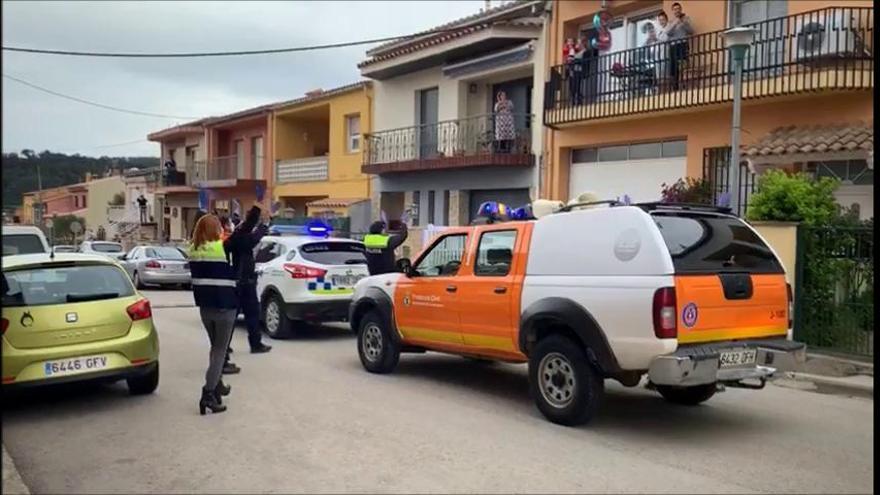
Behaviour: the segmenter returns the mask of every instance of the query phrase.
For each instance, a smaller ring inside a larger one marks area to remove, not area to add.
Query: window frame
[[[350,154],[359,153],[362,149],[362,136],[363,134],[360,129],[361,119],[360,113],[353,113],[345,116],[346,151]],[[353,120],[357,118],[358,129],[356,134],[353,134],[351,129]],[[356,147],[353,145],[356,141]]]
[[[513,268],[514,260],[514,254],[516,250],[516,245],[518,241],[519,230],[514,228],[508,229],[488,230],[481,233],[477,242],[474,257],[473,274],[477,277],[491,277],[502,278],[509,277]],[[480,250],[483,240],[487,235],[496,234],[510,233],[513,232],[513,244],[511,248],[511,260],[506,273],[502,274],[490,273],[481,273],[479,269],[480,267]]]
[[[428,278],[432,279],[436,278],[453,277],[457,277],[465,258],[469,237],[468,232],[453,232],[441,236],[436,239],[434,243],[417,258],[416,262],[412,264],[412,273],[415,273],[414,277],[419,279]],[[459,265],[455,273],[451,274],[423,275],[418,270],[419,266],[427,259],[435,249],[448,239],[454,237],[463,237],[461,257],[460,255]]]

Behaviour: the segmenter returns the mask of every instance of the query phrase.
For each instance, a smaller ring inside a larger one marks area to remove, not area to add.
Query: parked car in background
[[[122,258],[121,263],[135,284],[136,288],[141,289],[148,285],[171,286],[188,286],[191,281],[191,276],[188,261],[180,249],[170,246],[137,246]]]
[[[114,242],[104,241],[85,241],[80,244],[79,252],[85,254],[94,254],[107,256],[113,259],[120,260],[126,255],[122,244]]]
[[[49,244],[43,232],[38,228],[34,226],[2,226],[2,238],[3,256],[20,254],[49,253],[50,249]]]
[[[70,245],[56,245],[51,248],[54,253],[73,253],[77,252],[76,246]]]
[[[121,267],[106,256],[60,253],[54,256],[35,254],[8,257],[4,259],[2,270],[2,381],[3,389],[92,379],[115,381],[126,378],[131,394],[150,394],[157,388],[159,377],[159,344],[149,301],[137,292]]]
[[[349,306],[355,283],[369,275],[362,243],[348,239],[316,237],[307,235],[281,236],[270,235],[263,238],[256,248],[257,292],[260,298],[263,319],[267,334],[273,338],[283,338],[295,333],[297,324],[316,323],[347,320]]]

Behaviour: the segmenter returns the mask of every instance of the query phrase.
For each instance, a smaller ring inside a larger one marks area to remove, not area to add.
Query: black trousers
[[[673,88],[675,90],[679,89],[679,84],[681,64],[684,61],[688,58],[689,50],[687,41],[680,41],[682,42],[675,43],[670,46],[670,64],[671,62],[670,72]]]
[[[259,347],[262,343],[262,333],[260,327],[260,303],[257,295],[256,284],[246,283],[248,284],[239,284],[237,288],[239,300],[239,312],[244,315],[248,333],[248,340],[251,348]]]

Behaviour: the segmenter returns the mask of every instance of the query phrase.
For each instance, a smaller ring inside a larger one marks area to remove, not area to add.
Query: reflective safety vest
[[[238,300],[236,294],[236,279],[234,270],[228,260],[222,241],[218,240],[205,243],[197,248],[190,246],[188,252],[192,286],[196,305],[200,307],[222,308],[229,309],[238,308]]]
[[[369,234],[364,237],[364,244],[365,248],[370,249],[384,249],[388,247],[390,236],[385,234]]]

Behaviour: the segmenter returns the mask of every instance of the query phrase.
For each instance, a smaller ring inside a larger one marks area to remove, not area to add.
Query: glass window
[[[265,263],[271,261],[275,257],[273,253],[273,249],[276,243],[272,242],[260,242],[255,249],[255,254],[254,259],[255,263]]]
[[[341,265],[366,264],[366,259],[364,253],[364,247],[361,243],[345,242],[317,242],[315,243],[304,244],[298,248],[302,258],[308,261],[325,265]]]
[[[652,215],[670,252],[676,273],[713,273],[731,271],[744,271],[752,273],[783,273],[782,267],[770,249],[755,232],[737,218],[706,215],[658,212]]]
[[[419,260],[415,268],[415,272],[420,276],[426,277],[449,276],[455,276],[460,266],[467,236],[464,234],[453,234],[444,237],[434,244],[432,248]]]
[[[509,274],[513,256],[513,252],[516,239],[516,231],[498,231],[496,232],[487,232],[482,235],[479,244],[477,254],[477,258],[474,270],[475,275],[482,276],[505,276]]]
[[[442,212],[442,223],[445,227],[449,225],[449,220],[450,198],[450,190],[445,190],[443,195]]]
[[[2,239],[3,255],[42,253],[46,252],[41,240],[37,235],[28,234],[16,235],[3,234]]]
[[[185,258],[180,251],[172,247],[163,246],[152,249],[153,253],[152,257],[165,260],[185,260]]]
[[[96,252],[107,253],[118,253],[123,252],[123,248],[121,244],[113,243],[100,242],[96,242],[91,245],[92,250]]]
[[[673,157],[687,157],[686,148],[686,140],[680,140],[678,141],[668,141],[662,143],[662,155],[664,158]]]
[[[661,143],[657,142],[658,143],[652,143],[634,144],[630,146],[629,155],[629,159],[639,159],[660,158],[662,155]]]
[[[360,150],[360,140],[361,136],[360,131],[360,114],[346,116],[346,131],[348,151],[351,152],[356,152]]]
[[[102,265],[85,265],[83,266],[45,267],[3,272],[3,306],[30,306],[60,304],[127,297],[135,293],[126,273],[114,266]]]
[[[597,148],[586,148],[582,149],[578,149],[572,150],[571,155],[571,163],[590,163],[598,161],[597,152]]]
[[[436,224],[435,215],[435,191],[428,191],[428,224]]]
[[[600,147],[598,150],[598,162],[617,161],[628,160],[628,145],[623,145],[621,146],[616,146]]]
[[[413,191],[413,211],[411,216],[412,218],[412,226],[420,226],[420,191],[416,190],[417,191]]]

